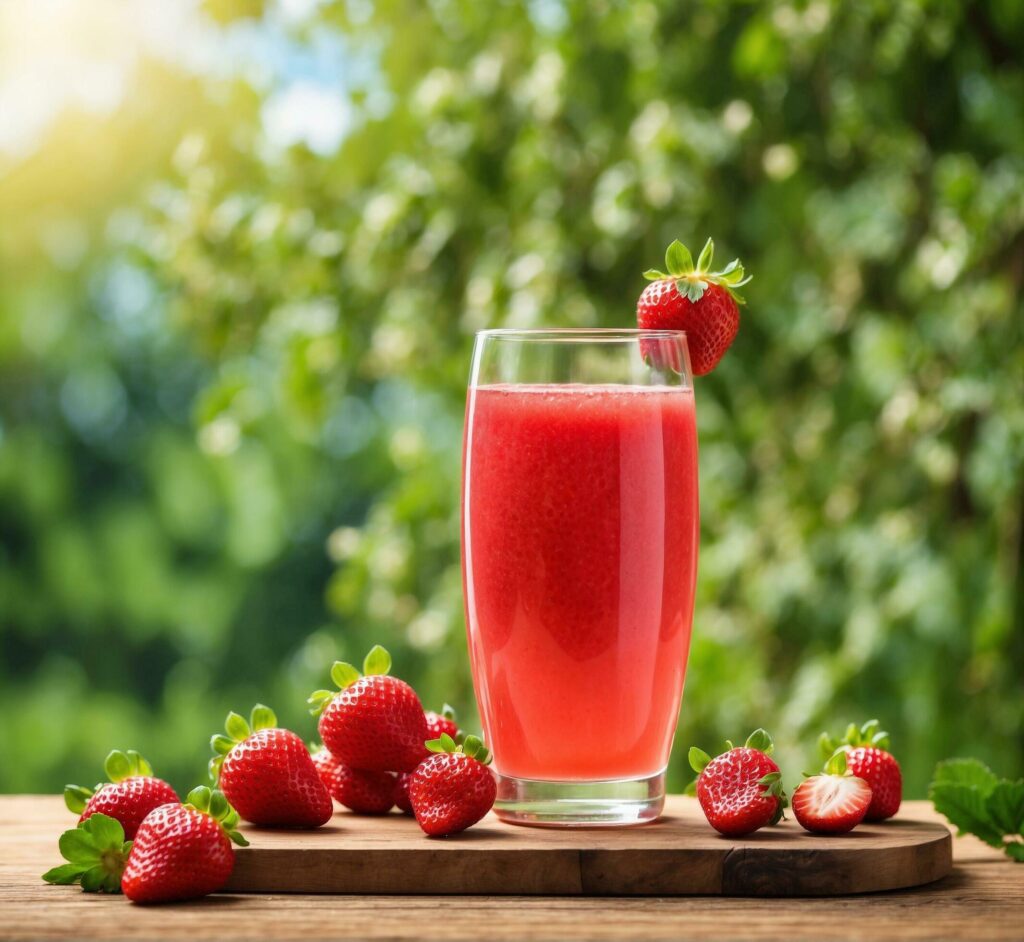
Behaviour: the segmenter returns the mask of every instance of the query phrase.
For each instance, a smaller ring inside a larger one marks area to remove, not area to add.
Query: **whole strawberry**
[[[817,833],[837,834],[849,832],[864,819],[872,799],[872,790],[865,780],[852,774],[847,767],[847,755],[840,748],[828,760],[822,773],[807,777],[797,788],[792,797],[791,805],[795,818],[806,830]]]
[[[732,343],[738,331],[740,318],[738,305],[745,302],[734,290],[752,280],[738,259],[733,260],[720,272],[710,271],[715,246],[709,237],[695,265],[688,249],[677,240],[668,247],[665,261],[667,272],[648,270],[643,276],[653,282],[643,290],[637,304],[637,325],[643,329],[668,329],[685,331],[692,369],[695,375],[704,375],[714,368]]]
[[[332,798],[353,812],[371,815],[385,814],[393,807],[395,796],[395,777],[393,773],[387,772],[356,770],[342,764],[324,747],[314,752],[312,757],[322,780]]]
[[[292,731],[277,727],[277,718],[269,707],[258,704],[252,708],[249,723],[237,713],[229,713],[225,726],[227,734],[213,735],[211,742],[215,755],[210,764],[211,777],[244,820],[263,826],[315,828],[327,822],[333,814],[331,799],[302,739]]]
[[[449,735],[443,733],[440,738],[427,743],[428,748],[435,754],[424,760],[413,773],[409,782],[409,798],[417,821],[423,831],[429,836],[446,836],[465,830],[482,819],[493,806],[496,796],[496,780],[487,766],[490,760],[490,753],[478,737],[469,736],[462,745],[457,745]]]
[[[108,815],[121,823],[126,839],[133,839],[141,822],[154,807],[170,802],[178,802],[178,796],[168,783],[153,776],[152,766],[137,752],[114,750],[105,758],[104,769],[110,782],[97,785],[95,790],[75,785],[66,785],[63,797],[69,810],[80,815],[79,823],[98,813]]]
[[[197,898],[218,891],[226,884],[234,865],[234,852],[231,841],[245,847],[248,843],[237,831],[238,815],[221,792],[201,786],[192,790],[184,804],[166,804],[152,811],[141,825],[131,849],[121,882],[121,889],[128,898],[138,903],[153,903]]]
[[[871,788],[872,800],[866,815],[866,820],[879,821],[892,817],[900,807],[902,795],[902,777],[899,763],[889,751],[890,743],[889,734],[879,729],[879,720],[870,720],[859,728],[854,724],[850,724],[842,741],[838,741],[826,733],[821,734],[819,742],[823,755],[831,755],[837,747],[846,750],[847,765],[852,774],[865,780]]]
[[[786,801],[779,768],[769,756],[773,749],[772,737],[765,731],[759,728],[749,736],[744,746],[735,747],[727,741],[728,750],[714,758],[696,747],[689,749],[689,764],[699,774],[695,784],[697,797],[710,825],[725,836],[740,836],[751,833],[766,825],[775,824],[782,816]]]
[[[352,665],[338,661],[332,667],[331,676],[341,692],[318,690],[309,698],[312,713],[320,718],[318,726],[323,743],[339,762],[354,769],[397,772],[412,771],[425,756],[424,743],[428,738],[427,723],[421,703],[412,688],[402,680],[389,676],[391,658],[387,651],[378,645],[369,652],[364,661],[364,676]]]

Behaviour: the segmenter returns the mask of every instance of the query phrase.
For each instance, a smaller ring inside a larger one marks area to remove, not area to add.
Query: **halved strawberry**
[[[797,788],[792,797],[792,810],[799,823],[807,830],[817,833],[838,834],[850,831],[864,819],[872,799],[871,788],[865,780],[854,775],[848,770],[845,750],[839,749],[828,760],[822,773],[807,777]]]
[[[693,375],[705,375],[715,367],[733,341],[738,331],[740,318],[738,305],[745,303],[735,289],[751,281],[739,259],[735,259],[719,272],[710,271],[714,249],[713,240],[709,237],[695,265],[688,249],[676,239],[667,248],[665,261],[667,272],[652,269],[645,272],[644,277],[653,282],[644,289],[637,303],[637,319],[640,329],[685,330]]]

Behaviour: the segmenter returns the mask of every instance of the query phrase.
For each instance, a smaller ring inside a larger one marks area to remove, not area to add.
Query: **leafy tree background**
[[[300,18],[257,0],[207,0],[198,14],[216,43],[263,32],[296,56],[325,43],[339,54],[350,125],[337,146],[267,143],[265,76],[206,72],[141,55],[119,107],[103,115],[66,110],[29,152],[0,158],[0,715],[0,790],[50,790],[97,775],[109,747],[138,747],[181,788],[202,779],[209,737],[228,712],[264,700],[307,738],[314,732],[303,702],[336,657],[356,658],[379,640],[431,707],[447,699],[476,721],[465,647],[458,550],[461,417],[473,330],[487,326],[629,325],[645,270],[675,236],[698,248],[707,234],[754,273],[738,340],[718,371],[698,381],[702,538],[695,636],[673,766],[673,787],[686,783],[685,749],[768,726],[793,772],[809,764],[818,731],[877,715],[891,731],[912,796],[921,796],[937,758],[972,753],[1007,775],[1024,773],[1024,57],[1024,7],[1014,0],[857,2],[499,2],[392,0],[311,3]],[[0,33],[0,61],[20,38]]]

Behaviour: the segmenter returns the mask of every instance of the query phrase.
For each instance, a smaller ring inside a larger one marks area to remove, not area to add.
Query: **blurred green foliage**
[[[260,83],[182,73],[166,63],[141,62],[124,105],[107,118],[65,114],[31,155],[0,167],[0,790],[49,790],[98,775],[108,748],[138,747],[182,789],[202,779],[209,733],[260,698],[307,738],[314,732],[303,702],[336,657],[358,658],[379,640],[430,707],[449,699],[472,718],[457,551],[462,410],[472,331],[490,325],[629,325],[644,271],[677,235],[696,248],[712,233],[724,258],[740,255],[754,276],[739,338],[718,371],[698,382],[703,541],[693,647],[678,743],[705,745],[767,725],[794,774],[810,760],[818,731],[877,715],[890,730],[912,794],[920,797],[937,758],[973,753],[1009,777],[1024,773],[1024,109],[1024,6],[1014,1],[725,2],[354,2],[322,4],[287,37],[298,48],[329,32],[379,56],[379,76],[351,92],[353,127],[335,153],[269,147],[262,133]],[[219,0],[207,8],[221,30],[271,14],[271,4]],[[685,749],[676,747],[672,785],[686,782]]]

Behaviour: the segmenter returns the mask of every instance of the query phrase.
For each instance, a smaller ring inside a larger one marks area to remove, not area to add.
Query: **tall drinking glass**
[[[677,331],[603,330],[488,330],[477,334],[468,393],[463,466],[462,555],[468,638],[477,698],[498,777],[497,815],[514,823],[561,826],[634,824],[655,819],[664,807],[665,775],[679,711],[690,640],[698,544],[698,491],[695,405],[685,335]]]

